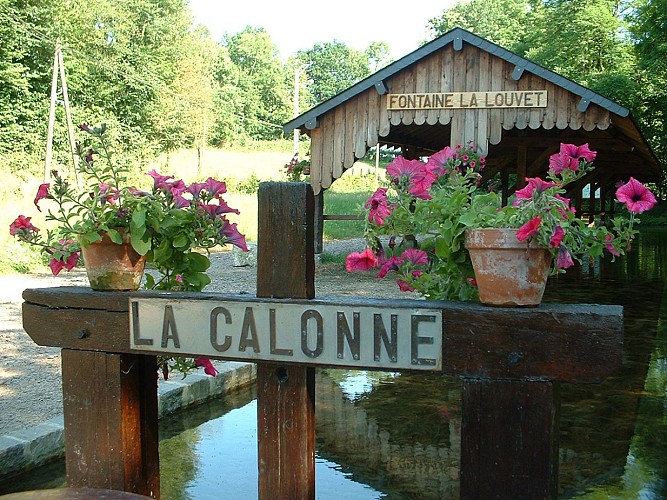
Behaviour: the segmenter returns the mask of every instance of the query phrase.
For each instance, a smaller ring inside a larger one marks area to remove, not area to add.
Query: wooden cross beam
[[[73,287],[24,290],[23,321],[25,330],[38,345],[59,346],[63,351],[63,380],[68,486],[122,489],[159,498],[155,354],[203,354],[222,359],[250,360],[258,363],[258,406],[259,498],[312,499],[315,493],[314,460],[315,448],[314,367],[328,366],[417,372],[424,369],[463,378],[461,498],[557,498],[559,382],[599,383],[622,363],[622,308],[618,306],[544,304],[536,308],[506,309],[459,302],[314,299],[313,215],[311,186],[301,183],[262,183],[259,193],[258,298],[231,297],[213,293],[125,292],[108,293]]]

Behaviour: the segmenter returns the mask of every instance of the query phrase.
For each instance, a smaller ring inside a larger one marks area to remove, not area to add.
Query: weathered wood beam
[[[518,380],[555,380],[584,383],[601,381],[619,366],[622,349],[622,307],[588,304],[575,305],[544,304],[536,308],[499,308],[484,306],[474,302],[400,301],[366,299],[360,297],[350,300],[356,305],[372,306],[380,303],[385,306],[436,307],[443,309],[443,373],[463,377],[493,377]],[[84,350],[130,353],[129,305],[130,296],[206,300],[234,300],[230,296],[211,293],[161,292],[118,292],[112,294],[74,287],[55,287],[43,289],[28,289],[24,291],[23,317],[25,330],[37,344]],[[237,301],[253,300],[246,296],[236,296]],[[350,301],[337,298],[334,303],[346,304]],[[307,304],[331,303],[314,299]]]

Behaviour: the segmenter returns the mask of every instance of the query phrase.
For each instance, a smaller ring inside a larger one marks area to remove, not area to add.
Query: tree
[[[533,29],[535,24],[534,3],[529,0],[472,0],[468,2],[459,2],[449,9],[445,10],[441,16],[429,20],[430,29],[438,36],[443,34],[456,27],[464,28],[509,50],[519,53],[523,52],[524,40],[529,25]]]
[[[636,0],[633,5],[633,10],[629,20],[629,29],[633,39],[638,69],[638,80],[641,87],[638,99],[637,112],[644,133],[664,168],[667,164],[667,29],[667,0]],[[667,191],[667,181],[663,179],[661,189],[663,196]]]
[[[62,16],[62,10],[56,3],[48,0],[37,1],[15,0],[0,0],[0,153],[20,149],[21,153],[38,154],[44,150],[45,125],[49,107],[48,102],[53,60],[57,30],[57,20]]]
[[[369,62],[370,70],[373,73],[377,72],[378,70],[392,62],[388,43],[382,42],[372,42],[365,51],[366,56]]]
[[[290,118],[290,83],[284,67],[278,56],[278,51],[267,32],[262,28],[253,28],[249,26],[234,36],[224,35],[223,44],[227,52],[217,64],[218,71],[216,77],[223,95],[234,97],[236,101],[231,110],[240,127],[233,127],[237,130],[243,129],[249,137],[256,139],[272,139],[282,136],[282,124]]]
[[[311,50],[297,52],[297,57],[304,66],[308,79],[306,86],[314,101],[311,105],[316,105],[336,95],[371,74],[368,55],[348,47],[343,43],[335,40],[332,42],[316,43]]]

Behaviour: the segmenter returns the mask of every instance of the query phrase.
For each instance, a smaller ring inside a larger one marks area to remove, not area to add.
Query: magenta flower
[[[598,153],[590,150],[588,143],[578,146],[571,144],[565,144],[561,143],[559,152],[551,156],[549,162],[549,169],[555,174],[559,174],[566,170],[578,171],[581,161],[592,162]]]
[[[517,230],[517,238],[519,241],[523,241],[532,236],[538,233],[540,224],[541,224],[542,220],[540,217],[535,217],[526,223]]]
[[[395,255],[387,259],[381,264],[379,259],[377,264],[381,265],[380,271],[377,275],[378,278],[383,278],[387,275],[389,271],[398,271],[399,267],[404,261],[404,257]]]
[[[221,231],[222,236],[226,237],[226,242],[235,246],[241,249],[242,251],[247,252],[249,251],[246,243],[245,236],[237,230],[237,223],[230,223],[225,218],[225,224]]]
[[[213,219],[222,214],[228,213],[232,213],[239,214],[239,210],[229,207],[226,202],[220,200],[220,204],[205,204],[200,202],[200,207]]]
[[[386,170],[387,174],[391,176],[396,180],[399,181],[403,178],[411,178],[417,170],[419,170],[424,164],[418,160],[408,160],[401,156],[397,156],[391,163],[387,165]]]
[[[376,266],[377,264],[377,259],[370,248],[366,248],[363,253],[353,252],[348,255],[346,259],[346,268],[348,272],[359,271],[366,271]]]
[[[391,214],[391,210],[387,202],[387,195],[386,197],[387,188],[378,188],[368,201],[365,203],[364,207],[369,210],[368,221],[382,227],[385,218]]]
[[[63,268],[70,272],[77,264],[79,259],[79,253],[75,252],[66,257],[65,260],[53,258],[49,261],[48,265],[51,270],[53,275],[57,276]]]
[[[405,261],[409,261],[411,264],[416,265],[428,264],[428,257],[427,253],[423,250],[414,248],[408,248],[400,255]]]
[[[150,193],[146,192],[147,191],[140,190],[134,187],[129,187],[128,190],[129,193],[134,196],[141,197],[146,196],[150,196]]]
[[[225,182],[216,180],[210,177],[204,182],[204,188],[208,194],[210,198],[217,197],[227,192],[226,184]]]
[[[205,183],[200,183],[194,182],[188,186],[186,191],[192,195],[195,200],[199,200],[201,193],[205,186]]]
[[[120,194],[119,190],[112,188],[110,184],[104,183],[100,183],[98,184],[100,195],[104,201],[109,203],[115,205],[119,198]]]
[[[39,187],[36,195],[34,201],[34,203],[38,210],[39,211],[41,212],[41,208],[39,207],[38,202],[41,200],[49,197],[49,193],[48,191],[50,187],[50,183],[44,183],[39,186]]]
[[[587,162],[593,162],[597,155],[597,152],[589,150],[589,145],[590,144],[586,143],[580,146],[576,146],[572,144],[560,144],[560,152],[565,155],[569,156],[572,160],[577,162],[577,165],[581,160],[585,160]]]
[[[399,156],[387,166],[386,170],[387,174],[393,177],[397,184],[409,185],[408,192],[415,197],[423,199],[430,199],[431,197],[428,192],[433,183],[436,179],[436,175],[422,162],[418,160],[406,160],[403,156]]]
[[[550,248],[555,248],[560,247],[562,241],[565,233],[564,232],[563,228],[560,226],[556,226],[552,235],[550,242]]]
[[[400,291],[405,292],[413,292],[414,288],[410,286],[408,282],[400,278],[396,280],[397,285],[398,284]]]
[[[86,163],[92,167],[93,161],[94,163],[94,155],[98,153],[92,149],[89,149],[87,154],[84,159]]]
[[[632,177],[627,183],[619,187],[616,192],[616,198],[619,202],[624,203],[629,211],[633,213],[641,213],[651,209],[656,205],[657,201],[652,192],[641,183]]]
[[[190,204],[189,200],[185,198],[179,194],[173,196],[173,201],[177,208],[185,208],[189,206]]]
[[[217,369],[213,365],[209,359],[205,358],[195,358],[195,365],[198,367],[203,367],[206,374],[212,376],[216,376],[218,373]]]
[[[526,178],[527,185],[525,187],[515,192],[516,198],[514,202],[514,206],[518,206],[521,202],[520,200],[527,199],[531,199],[534,192],[538,194],[541,193],[550,188],[557,185],[553,182],[549,181],[545,181],[538,177],[535,178]]]
[[[31,217],[27,217],[20,214],[10,225],[10,235],[14,236],[18,233],[27,236],[27,233],[33,232],[38,233],[39,229],[31,223]]]
[[[448,146],[447,145],[444,149],[430,156],[426,164],[429,169],[437,176],[445,175],[448,171],[445,167],[451,159],[456,158],[457,154],[456,150]]]
[[[434,172],[427,168],[425,164],[418,162],[423,166],[414,173],[410,180],[411,184],[408,190],[408,192],[417,198],[428,200],[432,198],[429,192],[433,183],[438,179]]]
[[[575,264],[574,263],[571,255],[565,246],[561,246],[558,252],[557,257],[557,265],[558,269],[567,269]]]
[[[174,176],[164,176],[158,173],[153,169],[147,173],[154,179],[154,189],[167,189],[167,183],[170,179],[174,179]]]
[[[611,255],[616,256],[620,256],[620,253],[616,248],[613,243],[613,239],[611,235],[607,234],[605,238],[605,246],[607,250]]]

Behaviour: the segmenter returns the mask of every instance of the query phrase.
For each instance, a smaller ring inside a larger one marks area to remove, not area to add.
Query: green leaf
[[[131,222],[134,227],[139,228],[145,227],[146,221],[146,209],[139,209],[135,210],[132,216]]]
[[[202,254],[195,252],[191,252],[186,256],[187,264],[188,269],[194,272],[203,272],[207,270],[211,265],[210,261],[208,257]]]
[[[123,243],[123,239],[118,231],[114,229],[108,229],[107,233],[112,242],[116,243],[117,244],[121,244]]]
[[[150,235],[148,231],[145,231],[142,233],[132,231],[131,236],[131,244],[135,251],[141,255],[145,255],[151,248],[151,243],[152,243]]]
[[[194,290],[200,291],[207,285],[211,283],[211,280],[209,276],[203,273],[195,273],[188,275],[188,282]]]

